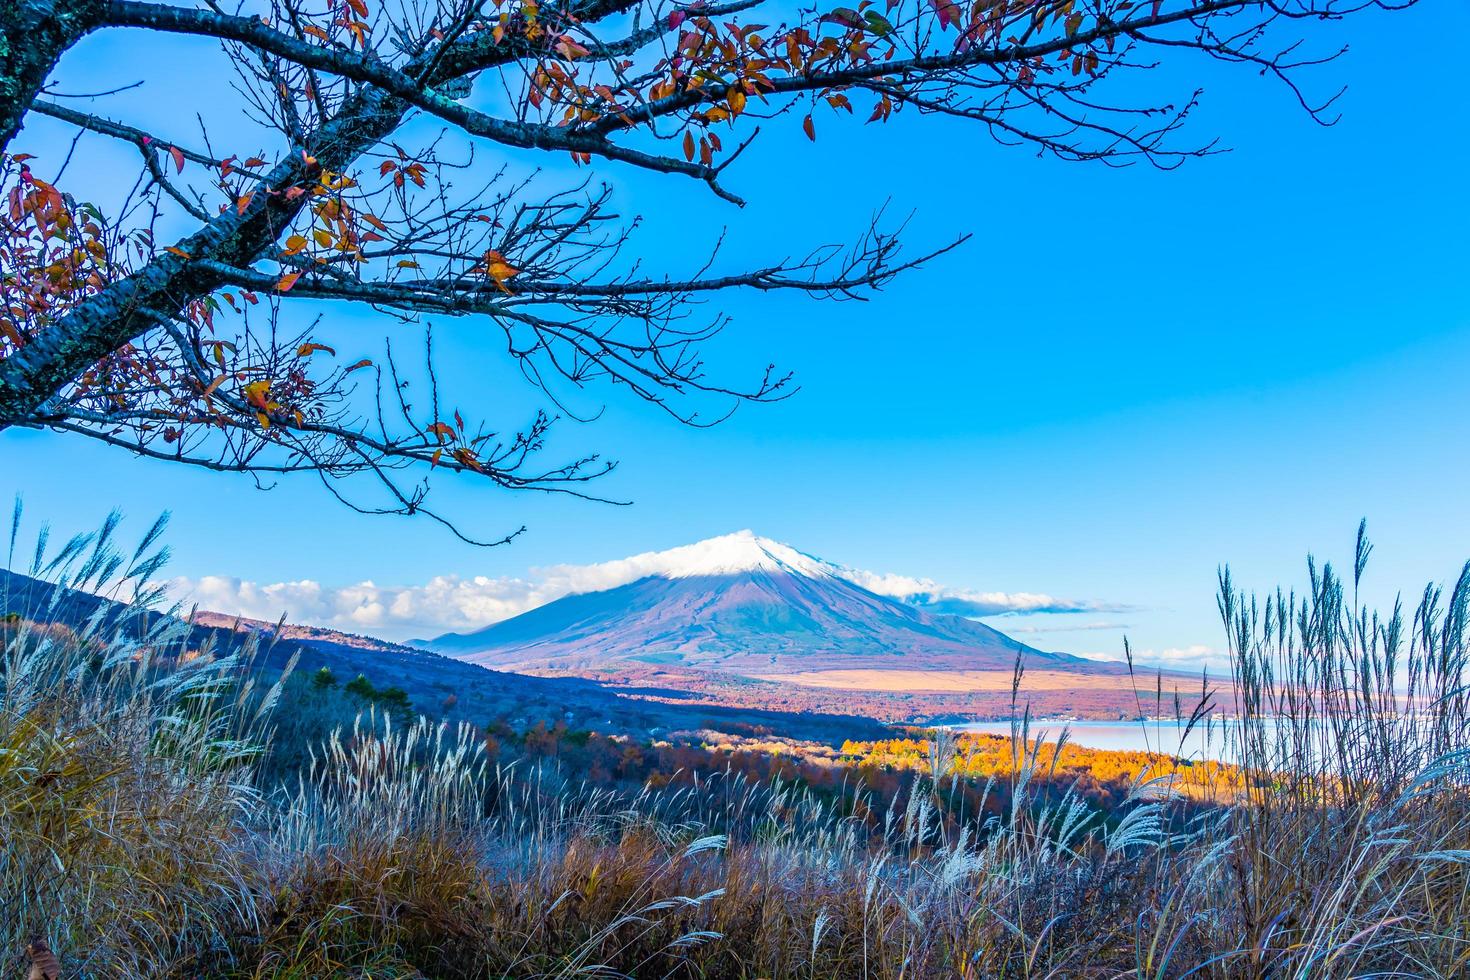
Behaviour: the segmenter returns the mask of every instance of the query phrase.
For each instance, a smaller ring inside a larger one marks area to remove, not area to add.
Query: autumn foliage
[[[1029,767],[1050,781],[1067,784],[1082,797],[1109,806],[1125,799],[1129,787],[1154,779],[1164,781],[1173,791],[1191,798],[1229,802],[1243,786],[1239,768],[1217,761],[1170,754],[1166,751],[1153,752],[1093,749],[1065,740],[1064,725],[1054,738],[1036,738],[1033,743],[1000,735],[962,733],[950,737],[946,745],[938,736],[896,738],[869,742],[844,741],[841,754],[861,770],[889,768],[912,771],[932,771],[936,752],[942,748],[944,765],[940,775],[956,780],[1010,780]]]

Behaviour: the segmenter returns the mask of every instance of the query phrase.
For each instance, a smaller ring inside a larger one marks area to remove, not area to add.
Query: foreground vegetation
[[[1369,551],[1361,540],[1351,582],[1314,565],[1306,594],[1247,598],[1225,577],[1220,597],[1244,723],[1242,770],[1175,765],[1127,773],[1132,788],[1103,813],[1065,780],[1065,750],[1020,737],[1004,744],[1014,764],[966,773],[961,748],[941,737],[900,749],[908,776],[888,794],[859,779],[833,788],[727,770],[651,781],[635,792],[599,786],[580,764],[551,752],[507,754],[480,728],[415,719],[392,692],[358,684],[360,715],[334,726],[292,700],[338,686],[310,673],[275,679],[248,668],[252,651],[197,649],[181,621],[122,607],[61,628],[61,609],[33,609],[0,625],[4,675],[0,693],[0,933],[13,976],[34,936],[57,950],[68,976],[469,977],[605,975],[716,977],[1300,977],[1461,975],[1470,959],[1470,798],[1467,794],[1465,643],[1470,576],[1382,619],[1350,603]],[[31,570],[70,585],[148,600],[157,528],[137,550],[117,552],[110,524],[98,534],[37,552]],[[1231,804],[1203,806],[1178,791],[1214,772]]]

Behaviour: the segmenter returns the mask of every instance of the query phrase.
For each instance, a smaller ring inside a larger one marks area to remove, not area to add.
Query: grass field
[[[1428,589],[1416,611],[1379,617],[1348,602],[1349,588],[1331,569],[1313,567],[1307,592],[1255,599],[1222,578],[1221,607],[1241,696],[1242,768],[1143,769],[1105,810],[1052,778],[1065,753],[1030,738],[965,745],[939,733],[921,743],[867,747],[861,769],[886,779],[884,753],[902,749],[904,791],[879,801],[857,784],[827,789],[724,772],[689,773],[626,791],[599,789],[553,759],[498,765],[486,731],[371,711],[307,727],[285,684],[262,683],[230,651],[187,648],[177,619],[141,620],[133,610],[62,625],[45,609],[9,610],[0,621],[0,944],[10,976],[24,973],[23,950],[42,941],[60,956],[65,977],[414,978],[603,977],[939,980],[990,978],[1146,980],[1466,976],[1470,951],[1470,688],[1466,688],[1470,568],[1453,587]],[[119,554],[105,529],[32,566],[67,583],[132,595],[159,563],[145,548]],[[288,729],[306,744],[294,769],[268,765]]]

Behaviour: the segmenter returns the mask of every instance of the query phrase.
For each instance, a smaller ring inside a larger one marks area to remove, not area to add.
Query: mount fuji
[[[617,563],[637,578],[609,589],[570,595],[473,633],[443,635],[424,644],[434,651],[492,667],[576,671],[639,664],[703,669],[754,677],[821,671],[1010,671],[1020,654],[1028,668],[1096,674],[1103,666],[1095,661],[1031,648],[986,625],[960,616],[931,613],[870,591],[851,580],[849,570],[746,530],[666,551],[644,554]]]

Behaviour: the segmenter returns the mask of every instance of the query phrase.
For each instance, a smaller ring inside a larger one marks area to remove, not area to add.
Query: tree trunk
[[[308,169],[299,148],[268,173],[243,210],[227,208],[194,234],[178,242],[175,251],[158,252],[144,267],[90,297],[0,361],[0,428],[46,421],[45,404],[88,367],[222,285],[218,277],[199,268],[190,259],[211,259],[246,268],[266,250],[310,199],[307,194],[291,198],[283,192],[307,179],[316,169]],[[407,103],[370,88],[354,98],[337,118],[323,126],[314,136],[310,149],[318,167],[338,172],[394,130],[410,108]]]
[[[99,23],[106,0],[0,0],[0,151],[5,151],[21,127],[26,113],[63,53]]]

